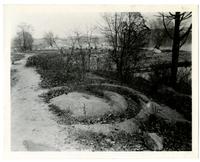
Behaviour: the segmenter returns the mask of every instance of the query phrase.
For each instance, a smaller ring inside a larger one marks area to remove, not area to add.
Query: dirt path
[[[40,76],[33,68],[29,68],[25,67],[26,60],[30,55],[15,63],[15,65],[12,65],[12,68],[17,69],[17,74],[18,80],[15,86],[11,90],[12,103],[11,114],[11,151],[26,151],[24,150],[32,151],[37,151],[68,150],[82,150],[86,148],[79,144],[70,137],[70,130],[72,130],[71,126],[63,126],[58,124],[53,118],[55,117],[50,113],[48,109],[48,105],[44,103],[38,95],[39,95],[47,90],[39,88]]]

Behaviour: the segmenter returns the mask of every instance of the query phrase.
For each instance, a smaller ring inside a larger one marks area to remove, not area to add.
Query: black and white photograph
[[[146,152],[193,151],[193,106],[192,102],[193,96],[193,79],[192,75],[193,42],[193,10],[187,8],[177,9],[163,9],[150,10],[139,10],[129,6],[127,10],[117,8],[105,10],[100,9],[96,6],[80,7],[71,8],[66,5],[58,6],[38,5],[8,5],[5,9],[5,15],[9,17],[8,23],[9,47],[10,95],[10,146],[11,152],[27,151],[31,152],[40,151],[53,151],[57,152],[68,151],[111,152]]]

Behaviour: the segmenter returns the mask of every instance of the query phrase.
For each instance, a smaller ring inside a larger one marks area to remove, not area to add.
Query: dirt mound
[[[108,113],[120,113],[126,110],[127,108],[127,103],[123,96],[120,95],[116,93],[108,91],[104,91],[104,98],[102,98],[91,95],[84,93],[77,92],[73,92],[66,94],[61,95],[50,100],[50,103],[58,107],[62,110],[69,112],[74,117],[91,117],[100,116],[104,115]]]

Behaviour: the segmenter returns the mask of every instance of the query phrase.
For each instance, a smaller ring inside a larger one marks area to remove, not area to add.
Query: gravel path
[[[54,117],[48,109],[48,105],[42,101],[39,95],[46,91],[45,89],[40,89],[39,84],[40,80],[40,76],[33,68],[29,68],[25,67],[26,60],[30,55],[12,65],[12,69],[17,69],[17,74],[18,80],[15,86],[12,87],[11,92],[12,101],[11,106],[12,106],[11,111],[11,151],[39,151],[72,150],[81,150],[85,148],[79,144],[70,137],[71,130],[71,126],[63,126],[58,124],[54,119]]]

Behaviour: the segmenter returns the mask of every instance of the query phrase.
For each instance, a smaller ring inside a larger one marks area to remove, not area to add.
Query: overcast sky
[[[21,15],[17,16],[14,21],[12,26],[13,34],[15,33],[18,25],[22,22],[29,24],[34,28],[33,33],[34,37],[39,38],[43,36],[45,32],[51,31],[60,37],[64,37],[71,34],[73,31],[78,30],[83,32],[85,31],[87,27],[97,25],[101,20],[101,18],[100,13],[83,13],[77,12],[79,13],[50,13],[46,14],[42,13],[29,14]]]
[[[73,31],[78,30],[84,32],[85,32],[87,27],[94,26],[102,22],[102,20],[101,16],[103,12],[86,11],[82,12],[78,11],[71,11],[70,9],[66,10],[65,9],[51,10],[46,7],[45,9],[41,8],[40,8],[36,10],[36,8],[32,8],[22,7],[24,8],[14,7],[16,8],[11,8],[7,15],[9,14],[9,16],[10,28],[12,37],[14,37],[17,31],[17,26],[21,23],[26,23],[31,25],[33,29],[33,36],[36,38],[42,38],[45,32],[51,31],[61,38],[64,38],[73,34]],[[148,19],[152,19],[156,13],[152,13],[142,13],[145,18]]]

